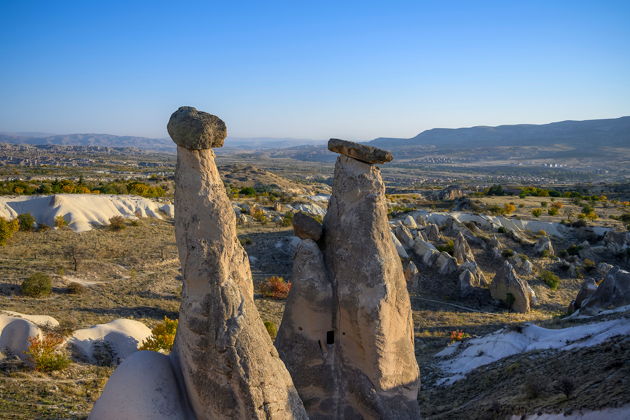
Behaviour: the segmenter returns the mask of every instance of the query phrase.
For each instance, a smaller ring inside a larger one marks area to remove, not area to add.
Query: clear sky
[[[97,133],[165,137],[168,117],[179,105],[191,105],[223,118],[232,136],[369,139],[380,136],[410,137],[427,128],[520,123],[541,123],[569,119],[611,118],[630,114],[630,1],[508,1],[288,1],[70,1],[0,0],[0,131],[39,131],[57,133]]]

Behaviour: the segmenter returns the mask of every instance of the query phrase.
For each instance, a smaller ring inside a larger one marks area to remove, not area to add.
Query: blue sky
[[[179,105],[191,105],[224,118],[231,136],[369,139],[380,136],[410,137],[428,128],[548,122],[569,119],[611,118],[630,114],[630,1],[422,1],[336,2],[277,1],[185,2],[163,1],[0,1],[0,131],[88,132],[165,137],[168,117]]]

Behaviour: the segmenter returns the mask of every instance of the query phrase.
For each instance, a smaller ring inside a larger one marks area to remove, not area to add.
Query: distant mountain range
[[[175,145],[171,139],[163,138],[150,138],[130,136],[120,136],[105,134],[67,134],[61,135],[45,133],[12,133],[0,132],[0,143],[26,144],[37,145],[43,144],[48,145],[66,145],[89,146],[118,147],[132,147],[145,150],[170,153],[175,152]],[[278,149],[306,145],[325,145],[328,140],[322,140],[287,138],[268,138],[264,137],[250,138],[228,138],[225,143],[225,148],[234,149],[255,150]]]
[[[395,138],[378,138],[369,142],[370,145],[387,149],[393,149],[432,145],[442,148],[470,148],[512,146],[539,146],[561,144],[577,148],[590,147],[630,147],[630,115],[621,118],[578,121],[565,121],[539,125],[526,124],[512,125],[505,125],[493,127],[486,126],[452,129],[437,128],[424,131],[412,138],[407,139]]]
[[[435,150],[494,148],[505,146],[539,146],[562,145],[569,147],[579,154],[606,148],[630,148],[630,115],[621,118],[578,121],[565,121],[539,125],[525,124],[492,127],[486,126],[453,129],[437,128],[424,131],[412,138],[378,138],[365,143],[397,152],[397,156],[409,158],[426,153],[428,146]],[[67,134],[63,135],[40,133],[0,133],[0,142],[23,144],[42,144],[120,147],[133,147],[145,150],[171,153],[175,151],[175,144],[168,138],[151,138],[102,134]],[[276,157],[291,157],[302,160],[331,160],[335,158],[326,149],[326,140],[256,137],[258,138],[227,138],[223,151],[229,153],[242,150],[256,150],[270,153]]]

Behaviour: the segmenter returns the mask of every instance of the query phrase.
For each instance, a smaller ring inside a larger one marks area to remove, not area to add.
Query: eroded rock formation
[[[332,139],[328,149],[344,154],[337,158],[332,194],[325,219],[322,249],[326,278],[332,290],[332,300],[311,301],[306,312],[322,314],[318,324],[300,322],[296,313],[302,310],[301,287],[295,287],[291,292],[277,342],[288,368],[299,375],[310,366],[321,375],[312,375],[304,382],[296,379],[296,385],[311,418],[383,418],[419,418],[417,399],[419,372],[414,353],[411,309],[403,268],[388,225],[384,185],[378,168],[366,162],[392,160],[383,158],[377,160],[374,156],[388,157],[388,153],[354,143],[344,142],[340,148],[338,141]],[[314,279],[306,282],[319,284],[319,290],[327,289],[322,278],[322,267],[319,262],[307,265],[299,252],[294,265],[296,286],[303,278]],[[315,244],[302,244],[303,253],[308,252],[308,261],[320,261]],[[286,354],[291,347],[305,348],[306,359]],[[324,343],[321,334],[328,327]],[[331,320],[325,317],[325,313],[331,314]],[[335,369],[329,370],[330,362]]]
[[[166,419],[177,418],[214,419],[223,418],[246,419],[308,419],[306,412],[289,373],[276,350],[254,304],[253,287],[248,257],[237,238],[235,213],[227,196],[215,163],[212,147],[221,147],[226,136],[225,124],[218,118],[189,107],[182,107],[173,114],[168,125],[169,133],[179,148],[175,180],[175,222],[176,238],[183,276],[183,286],[178,328],[173,349],[169,357],[150,352],[137,353],[119,367],[92,412],[90,419]]]
[[[490,291],[493,298],[503,302],[514,311],[524,313],[529,311],[532,297],[532,291],[526,281],[518,277],[512,265],[506,260],[503,265],[497,272],[490,286]]]
[[[223,144],[221,138],[226,136],[225,125],[217,122],[217,118],[188,107],[183,107],[174,113],[168,125],[168,131],[179,148],[175,180],[175,231],[184,282],[177,334],[172,355],[183,377],[188,398],[197,417],[201,419],[222,418],[246,418],[250,419],[271,418],[306,418],[305,412],[288,372],[279,357],[261,320],[253,299],[253,286],[248,258],[237,237],[235,215],[219,174],[211,147]]]

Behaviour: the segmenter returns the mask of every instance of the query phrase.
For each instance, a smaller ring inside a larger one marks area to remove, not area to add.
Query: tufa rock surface
[[[497,272],[490,286],[490,291],[493,298],[501,301],[507,304],[510,308],[516,312],[527,313],[530,309],[530,304],[531,290],[526,282],[518,277],[512,265],[506,260],[503,265]],[[511,298],[507,297],[511,294]]]
[[[411,307],[402,265],[394,246],[388,221],[385,187],[377,167],[341,155],[336,162],[332,194],[324,222],[325,238],[325,262],[336,294],[335,333],[336,359],[338,363],[337,376],[340,396],[336,418],[419,418],[417,398],[419,383],[419,371],[414,352],[414,334]]]
[[[194,150],[178,147],[178,157],[175,177],[176,237],[184,281],[178,328],[172,355],[176,366],[180,369],[192,408],[198,419],[230,418],[267,419],[306,418],[306,414],[289,374],[272,343],[254,303],[252,279],[247,255],[237,238],[235,215],[216,166],[212,149]]]
[[[275,343],[281,357],[292,376],[297,389],[308,413],[311,418],[335,418],[334,406],[331,401],[336,392],[335,385],[334,343],[328,343],[328,331],[334,330],[333,321],[333,290],[325,268],[323,255],[314,240],[306,239],[298,245],[294,259],[292,275],[292,287],[287,300],[282,320]]]
[[[180,108],[175,112],[171,116],[167,126],[167,131],[175,143],[179,146],[191,150],[201,150],[222,147],[227,134],[226,125],[221,119],[211,114],[199,111],[193,107],[185,106]]]
[[[336,139],[330,139],[328,143],[328,148],[329,150],[352,158],[368,164],[382,164],[393,160],[393,155],[388,151],[362,144],[344,140]]]
[[[336,163],[332,194],[324,222],[324,231],[321,255],[315,242],[304,241],[297,253],[294,263],[294,285],[290,293],[277,341],[280,352],[290,370],[300,377],[294,380],[311,419],[346,418],[355,419],[415,419],[419,418],[418,394],[419,372],[414,352],[413,323],[405,273],[394,242],[398,242],[388,223],[384,184],[377,167],[346,156],[339,156]],[[308,285],[309,295],[298,285],[301,281]],[[407,264],[408,274],[413,277],[415,266]],[[328,299],[328,284],[333,295]],[[399,253],[405,249],[399,244]]]
[[[311,216],[302,212],[297,212],[293,217],[292,222],[294,233],[298,237],[302,239],[310,239],[314,241],[318,241],[321,237],[323,228],[321,223]]]
[[[454,256],[458,264],[462,264],[465,262],[470,261],[474,262],[475,260],[474,255],[471,249],[462,232],[459,232],[456,237],[454,244]]]
[[[603,282],[599,285],[595,291],[587,291],[590,295],[581,302],[580,309],[580,314],[593,315],[605,310],[623,306],[630,305],[630,272],[623,270],[619,267],[615,267],[607,273]]]

